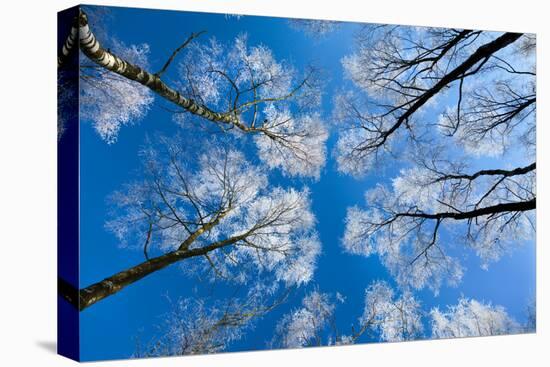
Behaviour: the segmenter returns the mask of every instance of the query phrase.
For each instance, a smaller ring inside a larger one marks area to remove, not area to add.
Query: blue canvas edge
[[[58,135],[57,160],[58,174],[57,195],[57,231],[58,235],[57,246],[58,289],[57,300],[57,354],[80,362],[79,314],[78,301],[79,277],[79,125],[78,76],[79,70],[78,43],[66,58],[62,66],[58,68],[58,83],[63,83],[65,88],[69,86],[73,97],[69,103],[64,102],[62,108],[58,107],[58,119],[64,119],[64,127],[62,135]],[[57,15],[58,32],[57,39],[57,50],[60,51],[78,14],[79,5],[60,11]],[[60,92],[58,87],[58,98],[62,98]]]

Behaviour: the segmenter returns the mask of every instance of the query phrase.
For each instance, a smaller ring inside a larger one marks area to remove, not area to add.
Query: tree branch
[[[128,286],[145,277],[170,265],[187,258],[202,256],[210,252],[223,247],[231,245],[245,238],[250,234],[246,233],[239,236],[235,236],[219,241],[212,243],[209,245],[184,251],[176,250],[151,259],[113,275],[99,282],[82,289],[79,292],[79,310],[81,311],[103,299],[113,295]]]
[[[439,220],[447,218],[458,220],[471,219],[486,215],[493,215],[508,212],[520,212],[532,210],[536,208],[536,197],[527,201],[502,203],[491,206],[479,208],[470,211],[458,212],[452,212],[426,213],[421,212],[403,213],[398,213],[394,215],[394,218],[403,217],[407,217],[431,219]]]
[[[434,96],[442,90],[447,85],[466,76],[472,75],[472,72],[467,72],[472,68],[479,63],[485,63],[493,54],[519,39],[522,34],[516,33],[506,33],[490,42],[481,46],[461,64],[444,76],[433,86],[415,99],[415,100],[388,130],[382,132],[374,144],[361,148],[362,149],[375,149],[382,146],[386,141],[402,124],[407,122],[411,116]],[[475,71],[479,71],[479,66]]]
[[[169,66],[174,59],[181,50],[188,46],[189,43],[194,39],[207,32],[205,31],[201,31],[197,33],[192,33],[185,41],[185,42],[176,49],[169,58],[164,65],[161,70],[154,74],[156,75],[156,76],[160,78],[162,74],[166,71]]]
[[[498,169],[486,170],[482,170],[478,171],[471,175],[465,174],[446,174],[433,181],[437,182],[454,179],[463,179],[472,181],[482,176],[497,176],[510,177],[525,174],[532,171],[536,170],[536,162],[524,167],[520,167],[510,170]]]
[[[232,125],[238,127],[244,131],[249,131],[249,128],[244,125],[232,114],[215,112],[206,106],[198,103],[192,99],[184,97],[177,91],[165,84],[158,76],[147,71],[117,56],[108,50],[104,49],[94,35],[89,26],[86,14],[80,10],[79,19],[79,38],[81,50],[90,60],[104,68],[121,76],[130,80],[137,82],[150,89],[163,98],[183,108],[189,112],[213,122]]]

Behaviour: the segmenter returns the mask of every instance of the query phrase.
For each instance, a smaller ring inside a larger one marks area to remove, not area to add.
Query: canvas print
[[[82,361],[183,355],[530,333],[535,332],[536,84],[536,35],[501,31],[376,24],[85,5],[60,12],[58,25],[59,337],[59,353]]]

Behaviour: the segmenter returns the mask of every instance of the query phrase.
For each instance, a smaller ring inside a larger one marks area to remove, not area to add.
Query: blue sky
[[[326,121],[330,121],[332,110],[332,94],[345,83],[340,59],[353,51],[353,36],[359,25],[350,23],[321,39],[315,40],[300,31],[290,28],[286,19],[246,16],[238,19],[221,15],[120,8],[110,8],[104,30],[127,44],[149,43],[152,69],[158,70],[175,47],[192,32],[207,30],[207,36],[214,36],[222,43],[231,42],[239,33],[247,32],[250,46],[261,43],[271,48],[277,60],[286,59],[300,69],[312,61],[323,68],[329,77],[322,106],[322,112]],[[231,345],[229,351],[263,349],[272,337],[275,325],[282,315],[300,304],[303,294],[315,287],[324,292],[339,292],[346,297],[346,302],[337,306],[336,317],[339,328],[345,333],[362,313],[365,288],[374,280],[382,279],[395,284],[376,256],[367,258],[344,253],[339,240],[343,234],[346,208],[353,205],[364,205],[364,192],[375,184],[387,181],[397,173],[398,167],[390,167],[381,175],[372,174],[360,180],[339,174],[330,154],[337,138],[333,130],[328,142],[329,159],[319,181],[286,179],[276,172],[271,172],[270,183],[302,187],[305,183],[311,188],[313,210],[317,218],[322,250],[314,280],[308,286],[300,288],[289,301],[266,316],[241,340]],[[172,121],[170,113],[159,107],[167,104],[157,100],[145,118],[133,126],[121,128],[117,143],[108,145],[100,139],[90,124],[83,120],[80,133],[81,184],[80,254],[81,258],[80,287],[85,287],[117,272],[143,261],[143,252],[119,248],[116,238],[103,228],[109,208],[106,198],[123,184],[137,178],[140,165],[138,152],[146,136],[158,133],[173,135],[181,129]],[[184,275],[178,266],[172,266],[148,277],[81,312],[81,356],[83,360],[127,358],[135,351],[137,337],[145,343],[160,331],[156,328],[169,308],[165,295],[172,299],[193,296],[193,287],[209,287]],[[481,269],[479,260],[467,251],[460,250],[466,270],[463,280],[457,288],[443,287],[436,298],[429,290],[415,293],[425,309],[456,303],[461,295],[502,305],[519,321],[524,321],[527,303],[535,292],[535,250],[532,242],[508,255],[485,271]]]

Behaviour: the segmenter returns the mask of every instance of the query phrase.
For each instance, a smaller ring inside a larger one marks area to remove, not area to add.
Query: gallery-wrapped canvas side
[[[58,353],[72,359],[79,360],[79,322],[78,299],[79,275],[79,152],[78,61],[78,35],[73,26],[78,13],[78,7],[74,7],[58,13],[58,35],[57,39],[58,55],[57,76],[58,88],[58,241],[58,303],[57,326]]]

